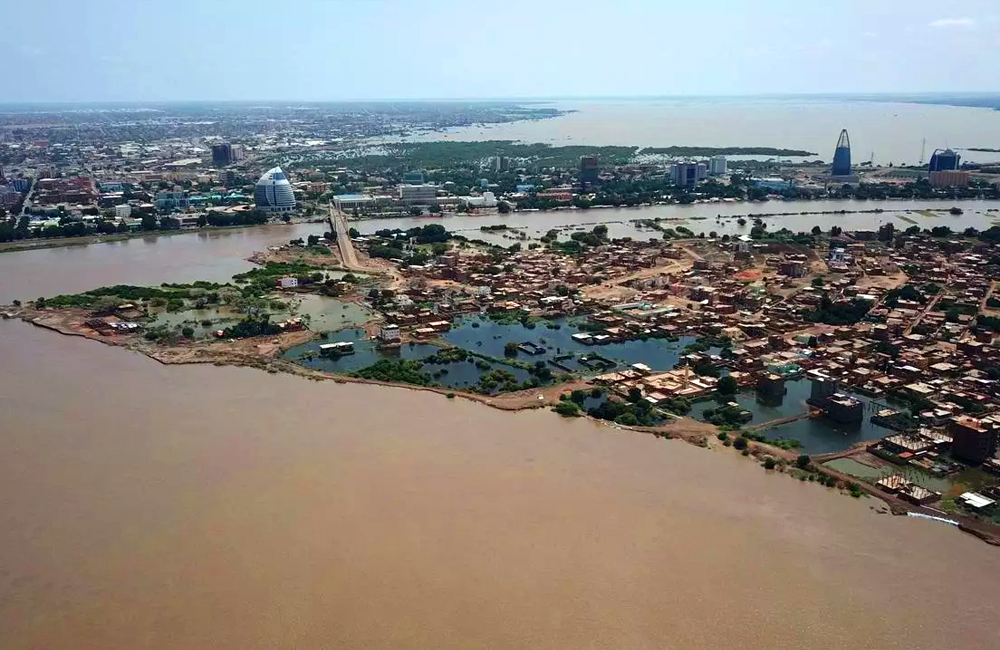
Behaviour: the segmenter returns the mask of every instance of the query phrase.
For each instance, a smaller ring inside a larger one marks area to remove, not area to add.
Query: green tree
[[[564,417],[575,417],[580,415],[580,407],[574,401],[568,400],[558,402],[554,408],[555,412]]]
[[[738,389],[738,382],[732,377],[727,375],[719,379],[717,386],[717,391],[722,395],[734,395]]]
[[[801,469],[805,469],[810,465],[811,459],[809,455],[803,454],[798,456],[796,460],[796,465]]]
[[[497,205],[497,210],[499,214],[507,214],[511,212],[511,208],[509,204],[504,201],[500,201]]]
[[[816,236],[823,234],[822,233],[822,228],[818,225],[816,225],[812,228],[811,233]]]
[[[143,216],[141,222],[141,229],[144,231],[153,231],[158,229],[158,222],[155,216],[146,214],[148,215]]]
[[[409,213],[413,216],[420,217],[423,213],[423,211],[421,207],[417,206],[413,206],[409,209]]]

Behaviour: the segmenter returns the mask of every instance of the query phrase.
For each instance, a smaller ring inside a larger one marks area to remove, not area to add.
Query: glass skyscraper
[[[273,213],[290,212],[295,209],[296,203],[290,184],[280,167],[276,167],[262,174],[256,185],[254,195],[256,208]]]
[[[831,176],[851,176],[851,157],[849,137],[846,129],[843,129],[839,137],[835,151],[831,171]]]

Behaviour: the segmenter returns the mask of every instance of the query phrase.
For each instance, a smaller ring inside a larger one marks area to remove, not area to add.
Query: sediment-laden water
[[[0,323],[0,625],[4,650],[103,648],[571,648],[995,648],[998,550],[939,522],[875,514],[873,500],[859,500],[765,471],[729,450],[713,451],[537,411],[509,414],[470,402],[402,389],[317,382],[237,368],[161,365],[143,356],[10,321]]]

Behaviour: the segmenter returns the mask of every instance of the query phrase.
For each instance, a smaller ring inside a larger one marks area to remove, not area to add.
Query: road
[[[912,331],[928,313],[932,311],[945,292],[943,288],[938,291],[921,311],[913,321],[911,321],[904,331],[905,334],[909,335]]]
[[[340,212],[335,210],[331,203],[329,206],[329,218],[331,226],[337,237],[337,241],[341,256],[342,261],[345,267],[351,270],[364,270],[357,260],[357,255],[349,234],[346,217]]]

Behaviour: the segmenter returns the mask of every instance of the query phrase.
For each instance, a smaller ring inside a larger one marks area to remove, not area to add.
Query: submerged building
[[[843,128],[838,139],[834,154],[831,170],[831,176],[839,177],[851,175],[851,156],[849,136],[847,130]]]
[[[261,210],[272,213],[279,213],[292,212],[296,206],[294,195],[290,184],[280,167],[275,167],[263,174],[257,182],[254,195],[256,207]]]

